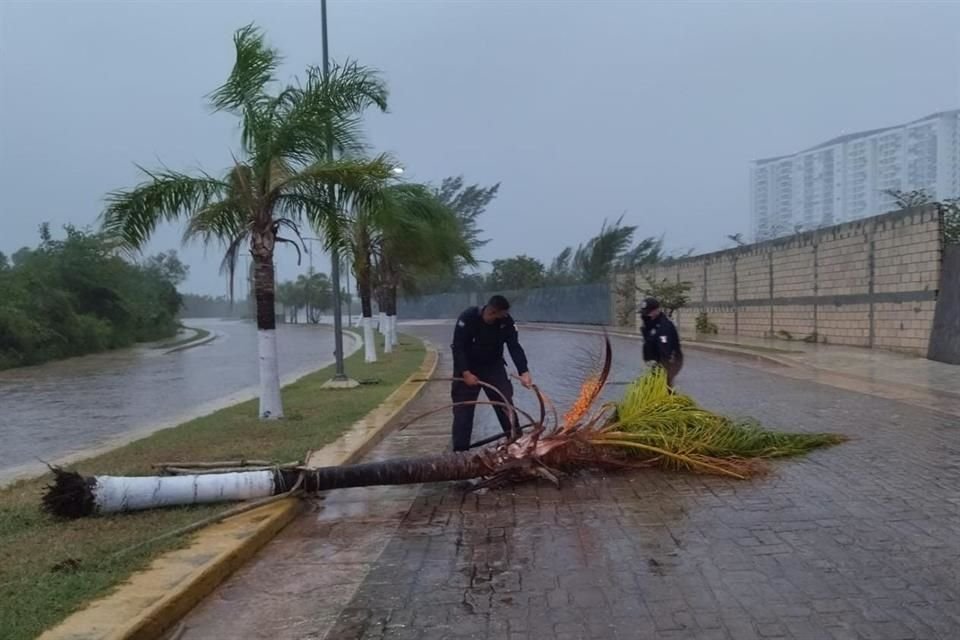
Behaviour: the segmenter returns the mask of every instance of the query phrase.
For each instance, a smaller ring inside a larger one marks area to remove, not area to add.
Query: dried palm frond
[[[595,403],[608,380],[612,365],[612,350],[609,340],[606,336],[603,360],[595,370],[588,372],[585,380],[582,384],[578,395],[570,409],[565,413],[562,424],[561,432],[567,432],[574,429]]]

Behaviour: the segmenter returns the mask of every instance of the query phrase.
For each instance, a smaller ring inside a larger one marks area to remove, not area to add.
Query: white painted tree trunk
[[[393,345],[391,329],[391,316],[388,315],[384,317],[384,330],[383,335],[384,353],[393,353]]]
[[[273,471],[252,471],[216,474],[174,476],[130,477],[97,476],[92,490],[97,513],[107,513],[133,511],[163,507],[252,499],[275,495],[275,475]]]
[[[373,328],[374,319],[371,317],[363,317],[362,321],[363,327],[364,357],[366,363],[377,362],[374,327]]]
[[[392,341],[394,346],[398,346],[399,342],[397,328],[397,315],[390,316],[390,324]]]
[[[386,319],[387,317],[385,313],[381,311],[378,315],[377,329],[380,333],[385,335],[387,330],[386,323]]]
[[[276,330],[258,330],[259,381],[260,385],[259,406],[259,414],[262,419],[278,419],[283,417],[283,413],[280,386],[279,366],[277,354],[277,347]]]

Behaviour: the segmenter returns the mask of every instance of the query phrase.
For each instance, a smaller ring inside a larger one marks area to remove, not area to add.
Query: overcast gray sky
[[[383,71],[391,89],[391,114],[369,117],[369,138],[376,148],[397,154],[414,180],[434,181],[459,173],[478,183],[502,182],[501,194],[482,221],[491,241],[480,257],[487,259],[525,253],[547,261],[566,244],[577,244],[621,213],[645,235],[665,235],[668,248],[710,250],[724,246],[727,233],[749,232],[748,161],[796,151],[839,134],[903,122],[960,105],[960,4],[954,2],[700,3],[517,1],[395,1],[329,0],[331,52],[334,59],[353,58]],[[136,183],[135,163],[219,171],[228,164],[237,133],[229,116],[210,116],[202,97],[224,79],[232,64],[231,32],[249,22],[258,23],[287,58],[282,74],[289,78],[320,58],[320,1],[34,1],[0,0],[0,252],[36,244],[38,223],[94,225],[106,191]],[[225,290],[216,249],[179,248],[180,229],[171,226],[158,232],[149,251],[178,248],[192,267],[186,290],[219,295]],[[289,249],[278,260],[281,279],[291,278],[298,269]]]

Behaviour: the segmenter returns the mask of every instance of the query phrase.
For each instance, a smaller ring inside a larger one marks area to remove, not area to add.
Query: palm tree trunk
[[[251,251],[254,263],[254,290],[256,302],[260,391],[259,404],[259,414],[262,419],[278,419],[283,417],[277,349],[275,303],[275,270],[273,262],[274,237],[270,231],[254,233],[251,238]]]
[[[388,485],[411,484],[463,480],[481,477],[490,473],[490,463],[483,452],[473,451],[441,454],[357,464],[327,467],[308,472],[305,481],[305,488],[309,491],[322,491],[341,488]]]
[[[399,344],[397,329],[397,312],[398,290],[398,284],[391,284],[388,294],[389,298],[388,304],[389,308],[388,313],[391,338],[393,345],[395,346]]]
[[[384,296],[385,274],[387,266],[386,259],[382,254],[382,247],[377,257],[375,266],[374,275],[376,280],[373,284],[373,290],[377,305],[378,310],[377,323],[377,330],[381,335],[385,335],[386,328],[385,323],[385,307]]]
[[[356,278],[356,289],[361,302],[361,306],[365,363],[377,362],[372,319],[372,271],[369,251],[362,247],[356,256],[355,274]]]
[[[378,289],[378,304],[380,315],[380,332],[383,337],[384,353],[392,353],[394,344],[391,337],[389,308],[388,295],[388,286],[381,278],[381,285]]]
[[[389,255],[381,251],[378,262],[378,279],[377,294],[380,317],[380,331],[383,336],[385,353],[391,353],[397,343],[394,337],[391,301],[391,293],[395,279]]]
[[[386,319],[384,296],[384,291],[382,283],[382,278],[381,276],[379,286],[375,287],[375,294],[378,308],[377,329],[380,334],[385,336],[386,324],[385,317]]]
[[[195,475],[131,477],[101,476],[83,477],[76,473],[54,469],[54,483],[49,486],[43,498],[44,510],[61,517],[76,518],[97,514],[144,510],[156,508],[249,499],[284,493],[297,484],[301,471],[296,469],[263,470]],[[304,472],[302,488],[309,492],[364,486],[393,485],[464,480],[489,475],[493,464],[489,451],[480,450],[321,468]]]

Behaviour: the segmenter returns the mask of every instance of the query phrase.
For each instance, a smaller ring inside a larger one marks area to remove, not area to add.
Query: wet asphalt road
[[[767,638],[826,640],[957,639],[960,635],[960,542],[955,534],[960,526],[960,434],[953,418],[885,399],[777,375],[761,367],[691,351],[677,385],[708,407],[732,415],[753,415],[773,429],[838,431],[852,437],[846,444],[775,464],[770,475],[749,481],[651,470],[619,474],[586,473],[565,479],[562,489],[532,482],[483,494],[465,494],[455,483],[347,489],[331,493],[294,523],[185,619],[183,640],[218,638],[376,640],[443,640],[450,637],[483,640],[601,639],[744,640]],[[536,381],[563,406],[576,387],[581,349],[596,350],[597,337],[520,329]],[[441,451],[449,446],[450,414],[438,414],[386,438],[367,459],[388,459]],[[630,379],[639,371],[640,345],[634,340],[614,337],[614,381]],[[404,326],[442,347],[438,376],[449,375],[449,326]],[[449,386],[435,382],[405,410],[399,421],[447,401]],[[491,410],[479,409],[480,437],[497,429]]]
[[[0,372],[0,482],[44,468],[37,459],[52,461],[180,422],[246,398],[255,392],[258,379],[255,326],[251,323],[204,319],[186,321],[187,326],[207,328],[218,336],[212,343],[173,353],[147,347],[100,354]],[[281,376],[293,376],[328,365],[333,359],[333,332],[323,327],[281,325],[278,330]]]

